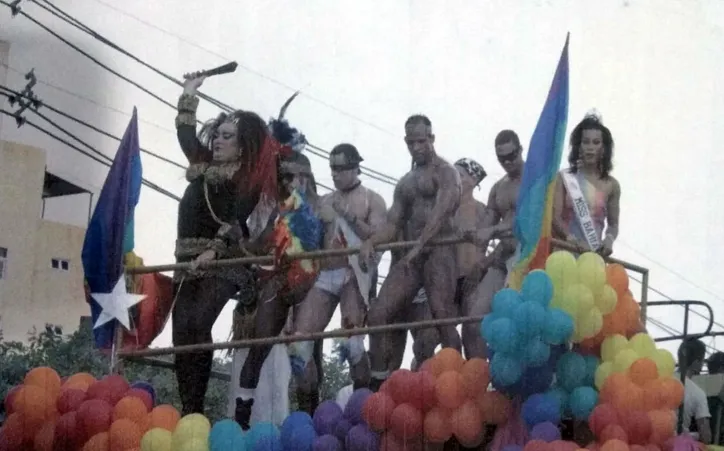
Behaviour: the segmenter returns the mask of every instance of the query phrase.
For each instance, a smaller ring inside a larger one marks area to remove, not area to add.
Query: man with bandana
[[[495,183],[490,192],[484,219],[475,236],[475,241],[481,252],[485,252],[492,239],[500,239],[494,251],[485,256],[478,266],[480,274],[484,274],[481,281],[463,303],[469,307],[468,314],[473,316],[484,315],[490,312],[492,300],[495,293],[504,287],[515,256],[517,242],[511,234],[515,218],[517,198],[524,166],[523,151],[518,135],[513,130],[502,130],[496,137],[494,144],[497,159],[507,174]],[[465,351],[468,358],[478,357],[487,358],[487,347],[479,331],[478,324],[463,325],[463,336],[468,338]]]
[[[385,202],[381,195],[362,185],[360,176],[360,163],[364,160],[352,144],[339,144],[331,150],[329,162],[336,191],[322,197],[319,203],[319,214],[324,226],[324,249],[357,247],[380,229],[385,223],[387,211]],[[358,255],[327,258],[321,261],[320,271],[313,288],[307,294],[306,298],[295,310],[293,330],[298,334],[321,332],[327,327],[338,304],[341,310],[343,328],[363,327],[371,294],[374,290],[376,268],[379,258],[375,258],[368,271],[361,271]],[[350,374],[356,389],[369,384],[369,363],[364,346],[364,336],[354,336],[344,341],[343,349],[350,366]],[[294,354],[299,357],[303,366],[312,366],[312,342],[299,342],[292,345],[295,349]],[[311,371],[305,371],[308,378]]]

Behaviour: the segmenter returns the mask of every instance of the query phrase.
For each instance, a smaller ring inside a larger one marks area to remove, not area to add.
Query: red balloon
[[[600,442],[605,444],[607,442],[611,440],[618,440],[625,443],[628,443],[628,436],[625,430],[620,426],[615,424],[611,424],[604,428],[599,439]]]
[[[113,401],[113,397],[108,384],[103,380],[99,380],[92,383],[89,387],[87,391],[87,399],[92,400],[101,400],[107,402],[108,404],[115,405]]]
[[[379,391],[369,396],[365,402],[362,409],[362,417],[371,429],[378,432],[384,431],[389,427],[391,417],[396,405],[389,393]]]
[[[56,423],[55,430],[54,451],[74,451],[84,443],[82,431],[78,426],[77,417],[77,412],[70,412],[61,416]]]
[[[427,412],[436,406],[437,402],[435,384],[435,377],[430,372],[419,372],[413,374],[414,387],[411,388],[408,402],[416,408],[423,412]]]
[[[61,389],[60,395],[57,401],[57,410],[61,415],[72,411],[76,411],[87,398],[87,393],[79,389],[71,388]]]
[[[524,451],[551,451],[552,449],[547,442],[540,440],[532,440],[527,442],[524,447]]]
[[[112,396],[112,400],[111,404],[114,405],[130,390],[130,385],[122,376],[118,375],[110,375],[103,378],[108,387],[110,391]]]
[[[622,424],[631,444],[644,445],[648,443],[652,432],[652,425],[651,420],[646,412],[640,411],[630,411],[622,413]]]
[[[96,399],[91,399],[82,403],[77,412],[77,421],[82,434],[84,441],[97,434],[108,431],[111,425],[113,408],[107,401]]]
[[[592,432],[599,438],[603,430],[608,426],[612,424],[619,424],[618,414],[613,406],[609,404],[600,404],[594,408],[589,417],[589,426]]]
[[[135,397],[141,399],[149,412],[153,409],[153,400],[149,392],[145,390],[138,388],[131,388],[125,395],[124,397]]]
[[[423,426],[423,417],[421,412],[410,404],[403,403],[397,406],[392,413],[390,420],[390,430],[400,439],[406,441],[421,437]]]
[[[410,393],[411,389],[414,385],[416,373],[406,369],[400,369],[393,372],[388,379],[388,386],[386,391],[391,395],[394,401],[398,404],[408,402],[410,401]]]

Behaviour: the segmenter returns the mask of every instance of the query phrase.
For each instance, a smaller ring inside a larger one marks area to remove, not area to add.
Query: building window
[[[0,248],[0,280],[4,279],[5,277],[6,268],[7,264],[7,255],[8,251],[7,248],[1,247]]]
[[[68,260],[60,259],[51,259],[51,266],[52,268],[57,270],[68,271],[69,269],[69,262]]]

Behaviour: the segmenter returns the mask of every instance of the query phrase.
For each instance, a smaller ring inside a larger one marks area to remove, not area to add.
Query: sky
[[[209,68],[234,60],[240,65],[234,74],[210,78],[200,90],[228,104],[255,111],[267,118],[276,115],[283,102],[298,88],[303,92],[287,111],[287,118],[315,145],[328,150],[340,142],[353,142],[364,156],[366,166],[399,179],[411,166],[403,139],[403,122],[410,114],[423,113],[432,118],[438,152],[449,160],[470,156],[483,164],[489,175],[475,196],[484,201],[491,186],[503,173],[494,156],[493,139],[500,129],[515,129],[527,145],[543,105],[567,33],[571,32],[569,132],[591,107],[598,110],[615,137],[614,174],[621,184],[621,234],[615,245],[615,256],[651,269],[649,300],[690,299],[708,301],[724,324],[724,282],[719,272],[724,266],[724,237],[719,226],[724,220],[724,203],[715,199],[724,186],[719,176],[724,170],[720,146],[724,133],[724,60],[724,3],[716,0],[500,0],[478,2],[419,0],[321,1],[270,0],[265,2],[217,0],[194,2],[189,0],[57,1],[53,3],[145,61],[178,78],[186,72]],[[175,111],[84,58],[21,15],[12,19],[8,9],[0,4],[0,40],[10,42],[9,69],[0,68],[0,81],[19,91],[26,84],[21,75],[33,68],[40,83],[33,89],[43,101],[121,137],[134,106],[138,108],[142,147],[184,164],[174,133]],[[173,262],[177,202],[144,187],[136,214],[136,251],[149,265]],[[50,15],[32,2],[22,2],[24,11],[119,72],[174,104],[181,88]],[[100,189],[108,169],[27,126],[20,128],[7,119],[0,121],[0,139],[22,142],[47,149],[49,170],[95,192]],[[186,185],[183,170],[143,154],[144,177],[180,196]],[[87,219],[87,196],[49,204],[45,218],[82,225]],[[683,330],[682,307],[651,307],[649,316],[671,328],[648,327],[655,337]],[[110,157],[118,143],[46,111],[48,115]],[[226,340],[232,323],[229,305],[214,327],[215,340]],[[333,185],[326,160],[310,155],[317,181]],[[390,205],[393,186],[364,177],[364,184],[381,193]],[[219,110],[203,101],[197,116],[210,119]],[[154,345],[169,346],[172,338],[168,327]],[[693,314],[689,330],[702,330],[704,320]],[[632,291],[640,298],[640,285],[632,280]],[[338,314],[329,327],[339,327]]]

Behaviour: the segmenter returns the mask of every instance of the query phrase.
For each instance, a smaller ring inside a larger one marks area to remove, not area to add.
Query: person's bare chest
[[[421,203],[427,203],[436,199],[438,188],[437,180],[433,171],[429,169],[423,170],[415,170],[407,174],[401,182],[401,192],[408,202],[412,204]]]
[[[505,180],[497,187],[495,201],[499,216],[504,217],[515,212],[520,184],[520,180]]]
[[[473,199],[461,201],[462,202],[456,213],[456,222],[460,230],[475,230],[478,226],[478,203]]]
[[[351,191],[346,192],[336,191],[332,196],[332,202],[336,204],[341,213],[343,213],[347,216],[356,218],[358,220],[364,220],[368,219],[369,205],[368,193],[366,189],[360,186]]]

